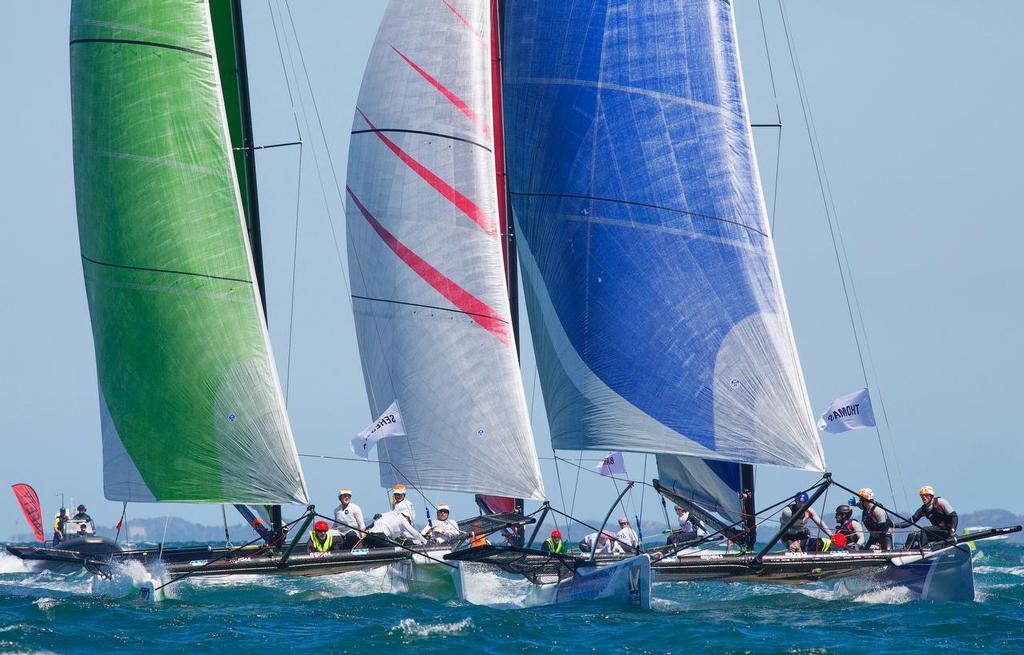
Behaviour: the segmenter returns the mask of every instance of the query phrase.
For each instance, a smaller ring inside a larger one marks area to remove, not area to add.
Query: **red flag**
[[[43,527],[42,513],[37,493],[30,485],[20,483],[12,485],[12,489],[16,496],[19,502],[25,518],[28,523],[33,530],[35,536],[40,542],[45,542],[45,537]]]

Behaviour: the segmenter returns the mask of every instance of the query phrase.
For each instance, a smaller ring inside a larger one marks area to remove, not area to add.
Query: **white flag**
[[[403,420],[396,399],[377,420],[353,438],[351,442],[353,452],[357,457],[368,459],[370,449],[381,439],[394,436],[400,436],[406,434]]]
[[[876,423],[867,387],[853,393],[837,398],[820,418],[817,424],[819,430],[831,433],[839,433],[849,430],[874,427]]]
[[[603,476],[612,476],[616,474],[626,475],[626,470],[623,456],[621,452],[614,452],[605,456],[601,463],[597,465],[597,469]]]

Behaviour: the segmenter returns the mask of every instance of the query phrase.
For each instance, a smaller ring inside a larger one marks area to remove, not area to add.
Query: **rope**
[[[801,67],[795,51],[795,41],[792,35],[784,6],[784,0],[778,0],[789,53],[813,161],[815,166],[824,209],[840,276],[865,387],[869,387],[867,368],[855,317],[854,303],[851,299],[851,289],[853,285],[853,273],[842,237],[838,217],[827,174],[821,149],[807,95]],[[880,430],[876,428],[878,442],[887,479],[892,497],[896,497]],[[863,316],[858,304],[856,310],[863,328]],[[867,342],[867,335],[865,330],[863,336]],[[880,402],[882,393],[878,390]]]
[[[290,390],[294,327],[295,305],[295,292],[297,276],[297,259],[298,249],[301,200],[303,151],[300,143],[299,151],[295,211],[295,218],[293,242],[293,256],[291,278],[289,318],[286,364],[285,393],[285,403],[287,408],[290,394]]]
[[[364,463],[370,463],[385,464],[393,468],[398,475],[404,480],[407,485],[420,494],[426,505],[433,507],[436,513],[437,505],[430,500],[417,485],[396,466],[392,462],[385,460],[378,460],[315,454],[299,453],[299,457],[326,459],[342,461],[350,461]],[[385,491],[388,495],[388,501],[390,506],[390,494],[386,489]]]

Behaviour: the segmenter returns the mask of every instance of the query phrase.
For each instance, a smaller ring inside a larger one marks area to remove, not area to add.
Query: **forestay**
[[[357,333],[372,415],[376,416],[397,398],[408,434],[378,443],[382,484],[411,483],[417,487],[539,499],[544,495],[517,362],[504,277],[496,190],[491,101],[489,3],[485,0],[447,0],[412,2],[396,0],[388,6],[366,69],[354,119],[349,155],[347,222],[349,265]]]
[[[230,146],[206,1],[154,0],[127,2],[77,0],[72,7],[70,37],[75,176],[81,251],[96,353],[102,425],[105,497],[112,500],[147,501],[269,503],[306,502],[307,495],[282,398],[263,318]]]
[[[521,0],[507,4],[504,88],[508,168],[531,326],[555,448],[644,451],[819,470],[824,467],[788,318],[754,158],[730,3],[718,0],[553,2]]]

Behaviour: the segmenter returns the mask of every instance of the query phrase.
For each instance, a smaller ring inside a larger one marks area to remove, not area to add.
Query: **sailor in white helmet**
[[[367,539],[367,545],[385,547],[391,545],[395,542],[403,542],[410,541],[416,544],[425,544],[426,540],[412,526],[410,515],[404,511],[390,511],[377,518],[368,532]]]
[[[438,504],[436,510],[436,519],[432,521],[428,521],[428,525],[421,530],[421,535],[425,537],[429,542],[437,544],[448,543],[457,537],[462,534],[458,523],[454,520],[449,518],[450,514],[450,510],[448,504]]]
[[[406,498],[406,489],[405,485],[400,483],[394,485],[392,489],[392,503],[391,501],[392,510],[396,512],[408,512],[412,523],[415,523],[416,517],[416,512],[412,502]]]
[[[353,548],[365,534],[365,524],[361,508],[352,501],[352,490],[343,486],[339,491],[339,504],[334,513],[335,518],[334,527],[338,532],[340,541],[336,547],[346,549]]]

